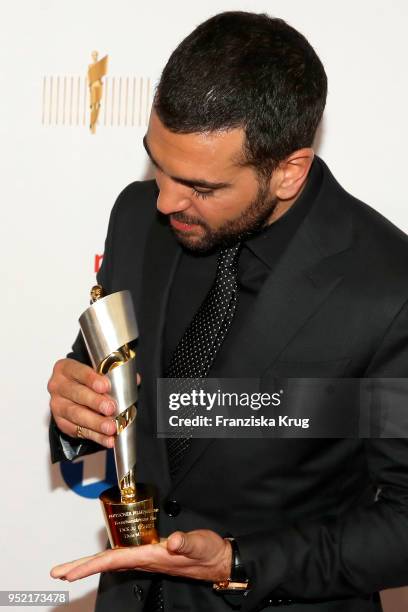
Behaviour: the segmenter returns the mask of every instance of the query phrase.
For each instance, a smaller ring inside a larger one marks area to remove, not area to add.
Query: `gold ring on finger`
[[[79,438],[85,438],[82,427],[79,425],[77,425],[76,430],[76,436]]]

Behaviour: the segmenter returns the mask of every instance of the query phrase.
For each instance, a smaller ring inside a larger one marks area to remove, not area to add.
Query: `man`
[[[159,83],[144,144],[156,171],[156,182],[132,183],[121,193],[112,212],[99,282],[110,292],[127,288],[132,292],[141,333],[138,357],[141,385],[138,419],[138,480],[154,483],[159,489],[161,544],[113,551],[54,568],[52,576],[73,580],[102,571],[96,610],[166,610],[222,611],[237,607],[247,612],[286,605],[291,612],[378,611],[376,591],[408,582],[408,443],[403,439],[199,439],[177,442],[156,439],[156,379],[161,376],[185,378],[199,376],[238,377],[405,377],[408,369],[408,245],[406,236],[375,211],[346,193],[313,151],[312,142],[325,106],[327,83],[323,65],[306,39],[283,21],[249,13],[222,13],[200,25],[171,55]],[[49,384],[53,418],[50,431],[53,461],[113,445],[112,404],[107,380],[90,369],[83,343],[79,336],[68,359],[57,362]],[[231,577],[245,584],[242,590],[231,594],[228,581]],[[212,587],[223,580],[221,593]]]

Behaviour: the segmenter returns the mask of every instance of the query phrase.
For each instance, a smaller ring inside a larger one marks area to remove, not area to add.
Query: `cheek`
[[[194,207],[199,215],[210,225],[214,228],[224,223],[224,222],[238,218],[247,207],[249,202],[230,194],[229,196],[208,198],[207,200],[201,201],[194,203]]]

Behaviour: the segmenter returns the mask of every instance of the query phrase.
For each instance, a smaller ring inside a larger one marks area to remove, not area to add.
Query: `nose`
[[[159,195],[157,201],[157,209],[164,214],[168,215],[177,212],[185,211],[191,206],[191,202],[188,196],[185,192],[185,187],[184,187],[169,183],[164,184],[161,181]]]

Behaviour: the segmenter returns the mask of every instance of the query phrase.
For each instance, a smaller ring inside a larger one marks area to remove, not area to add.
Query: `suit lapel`
[[[143,371],[143,384],[147,398],[147,403],[151,408],[148,414],[141,415],[147,429],[154,437],[155,451],[154,455],[157,459],[157,465],[163,467],[162,477],[168,486],[170,482],[166,444],[165,439],[156,438],[157,424],[156,408],[157,404],[157,378],[162,377],[162,354],[165,317],[168,298],[177,265],[182,251],[166,221],[159,213],[150,230],[144,257],[142,285],[143,289],[142,304],[140,319],[141,341],[143,361],[146,365]]]
[[[305,226],[302,226],[272,273],[266,281],[255,304],[254,310],[249,314],[246,325],[239,330],[228,347],[228,353],[223,355],[216,372],[218,376],[231,377],[259,377],[266,369],[272,365],[299,330],[314,313],[341,281],[344,275],[343,264],[348,260],[346,253],[322,260],[321,254],[315,249]]]
[[[162,376],[162,357],[163,335],[167,303],[170,290],[181,252],[181,248],[178,244],[166,220],[159,214],[157,220],[152,226],[147,244],[144,261],[143,288],[143,323],[142,332],[149,349],[150,356],[149,369],[155,378]]]

